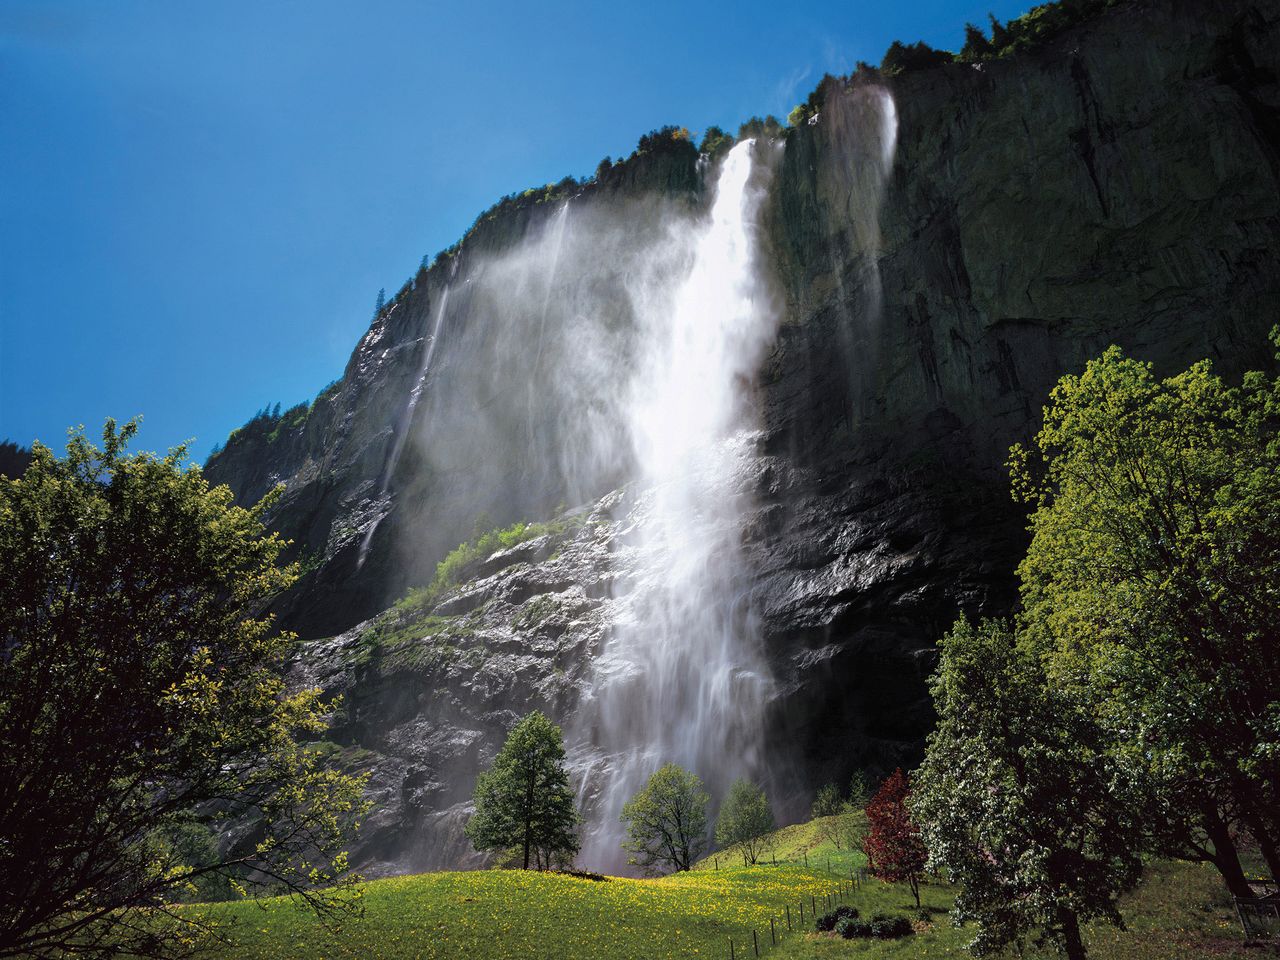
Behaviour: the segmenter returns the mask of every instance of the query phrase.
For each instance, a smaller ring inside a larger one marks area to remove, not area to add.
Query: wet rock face
[[[1031,436],[1051,385],[1114,342],[1167,374],[1207,355],[1228,375],[1271,364],[1266,332],[1280,317],[1280,2],[1180,0],[1129,4],[1023,55],[976,66],[957,64],[830,92],[816,123],[791,131],[772,195],[766,230],[785,321],[753,392],[765,426],[741,535],[755,580],[749,587],[776,680],[768,752],[789,762],[773,789],[784,816],[800,813],[813,787],[867,765],[881,771],[916,760],[932,718],[925,689],[936,640],[958,614],[1004,614],[1017,602],[1012,571],[1026,541],[1002,468],[1010,444]],[[514,719],[536,706],[562,722],[573,716],[633,574],[615,543],[630,514],[625,452],[586,477],[544,459],[580,418],[545,401],[548,370],[495,347],[492,307],[477,297],[447,314],[437,369],[407,424],[403,423],[444,288],[489,252],[547,230],[549,209],[487,226],[457,267],[437,266],[363,337],[338,388],[318,403],[302,429],[265,444],[230,444],[208,471],[251,501],[280,479],[288,486],[273,522],[321,561],[280,612],[303,636],[293,678],[348,698],[331,735],[352,765],[372,771],[376,810],[354,856],[369,874],[468,863],[473,858],[460,833],[477,768],[493,756]],[[430,578],[436,562],[485,515],[492,525],[554,516],[561,503],[586,503],[584,522],[485,560],[461,586],[423,606],[390,604]],[[675,153],[619,173],[588,203],[645,231],[655,204],[697,204],[700,182],[693,158]],[[447,409],[502,399],[526,419],[474,437]],[[465,452],[448,471],[432,453],[450,445]],[[416,439],[393,464],[396,433],[409,427]],[[592,282],[606,289],[621,280],[604,270]],[[579,343],[575,362],[589,363],[591,344]]]

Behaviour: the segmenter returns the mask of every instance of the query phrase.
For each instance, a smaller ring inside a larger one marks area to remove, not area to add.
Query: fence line
[[[860,867],[851,871],[847,879],[841,874],[832,874],[840,882],[834,893],[828,891],[822,894],[825,912],[829,912],[841,903],[848,903],[855,892],[863,886],[868,875],[866,869]],[[793,927],[790,903],[784,904],[784,914],[769,917],[770,939],[766,950],[776,946],[784,935],[804,929],[805,911],[804,896],[798,900],[799,911],[797,924]],[[729,960],[738,960],[739,956],[747,958],[745,938],[740,955],[732,935],[729,940]],[[761,956],[761,945],[757,930],[753,925],[751,932],[751,948],[753,957]],[[809,894],[810,920],[816,922],[818,915],[818,894]],[[777,920],[785,920],[786,931],[778,930]]]

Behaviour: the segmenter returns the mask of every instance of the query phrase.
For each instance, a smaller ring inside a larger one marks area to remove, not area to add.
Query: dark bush
[[[855,919],[859,916],[857,909],[847,905],[842,905],[816,919],[815,924],[818,931],[829,932],[835,929],[842,920]]]
[[[879,939],[894,939],[913,934],[913,928],[910,920],[905,916],[889,917],[879,916],[869,924],[870,936]]]
[[[872,935],[871,931],[872,925],[867,921],[854,918],[844,918],[837,923],[835,930],[843,939],[867,938]]]

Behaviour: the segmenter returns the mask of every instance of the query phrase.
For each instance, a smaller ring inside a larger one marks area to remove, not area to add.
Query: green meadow
[[[908,889],[870,879],[852,885],[847,878],[865,863],[860,853],[837,848],[825,838],[821,820],[777,830],[763,863],[746,867],[732,849],[705,857],[692,872],[654,879],[605,878],[508,870],[433,873],[372,881],[363,886],[363,915],[334,931],[325,930],[299,903],[283,898],[199,907],[216,919],[234,921],[229,943],[213,955],[248,960],[498,960],[505,957],[544,960],[660,960],[730,956],[730,939],[737,958],[754,957],[753,930],[763,956],[782,958],[966,958],[970,931],[950,924],[953,889],[936,881],[922,886],[923,911],[917,911]],[[1153,863],[1142,883],[1125,898],[1126,931],[1097,926],[1087,930],[1091,955],[1106,960],[1168,960],[1257,957],[1270,954],[1246,947],[1216,873],[1200,864]],[[814,932],[811,903],[840,896],[867,918],[878,913],[911,917],[916,932],[896,941],[850,940]],[[770,919],[778,938],[771,943]]]

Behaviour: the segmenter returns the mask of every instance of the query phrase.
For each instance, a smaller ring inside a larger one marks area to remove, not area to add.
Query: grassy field
[[[925,884],[921,896],[930,920],[920,920],[908,889],[869,880],[846,895],[865,917],[878,913],[909,915],[915,922],[916,934],[898,941],[847,941],[813,932],[810,900],[842,889],[838,878],[864,864],[861,854],[836,849],[824,836],[822,821],[780,829],[762,865],[744,868],[733,850],[703,859],[692,873],[652,880],[613,878],[598,880],[568,875],[496,870],[418,875],[371,882],[364,889],[365,916],[335,936],[323,931],[301,907],[284,899],[202,908],[237,921],[232,945],[217,954],[230,960],[334,960],[359,957],[376,960],[496,960],[507,957],[541,960],[662,960],[666,958],[728,958],[731,937],[738,958],[753,957],[751,930],[760,935],[761,955],[783,958],[964,958],[971,933],[949,924],[952,890],[943,884]],[[1144,881],[1125,901],[1129,930],[1089,929],[1091,956],[1104,960],[1239,960],[1278,955],[1272,948],[1246,948],[1216,874],[1200,865],[1155,863]],[[788,905],[796,930],[770,947],[769,919],[783,932]],[[803,928],[799,922],[799,901],[806,901]]]
[[[228,957],[321,960],[356,957],[380,960],[502,958],[671,958],[727,956],[730,936],[749,948],[752,928],[768,933],[770,916],[783,915],[786,906],[836,890],[838,884],[797,868],[772,866],[685,874],[656,880],[613,878],[595,880],[560,874],[513,871],[483,871],[428,874],[370,882],[365,889],[365,916],[335,937],[320,929],[303,909],[287,899],[219,906],[218,915],[232,914],[238,922]]]

